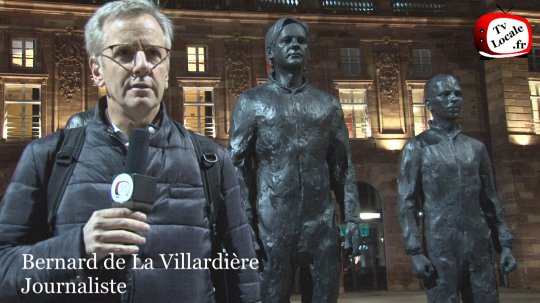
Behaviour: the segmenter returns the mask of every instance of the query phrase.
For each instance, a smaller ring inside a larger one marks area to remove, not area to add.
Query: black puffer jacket
[[[95,210],[111,207],[110,186],[114,176],[122,172],[127,149],[115,136],[109,127],[98,120],[86,126],[86,140],[57,212],[57,219],[53,237],[48,236],[46,191],[47,177],[51,168],[50,159],[59,139],[58,132],[34,141],[25,149],[0,208],[0,302],[119,302],[118,296],[81,294],[69,295],[22,294],[20,289],[25,287],[28,279],[33,283],[63,282],[85,280],[89,276],[99,277],[99,282],[113,280],[121,282],[123,274],[116,270],[101,270],[93,271],[73,269],[54,270],[24,269],[24,253],[36,258],[81,258],[84,254],[84,243],[82,237],[82,228]],[[152,229],[144,234],[147,243],[140,247],[139,257],[147,263],[151,260],[153,269],[134,269],[132,302],[181,302],[198,303],[214,301],[209,269],[165,269],[160,255],[191,253],[190,258],[209,258],[211,254],[211,243],[206,201],[198,163],[188,132],[184,129],[179,130],[164,114],[159,130],[151,136],[147,169],[145,173],[158,179],[157,200],[147,220]],[[234,253],[240,258],[255,258],[249,227],[241,207],[239,190],[230,160],[225,150],[216,146],[219,159],[223,161],[222,176],[222,193],[225,199],[224,214],[219,220],[224,220],[226,228],[225,245],[230,254]],[[257,271],[249,269],[234,271],[229,279],[229,292],[232,302],[254,302],[259,300],[259,288]]]

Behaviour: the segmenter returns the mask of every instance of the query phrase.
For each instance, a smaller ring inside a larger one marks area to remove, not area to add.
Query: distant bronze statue
[[[499,303],[494,263],[494,247],[500,247],[500,265],[503,273],[508,273],[515,269],[516,263],[511,251],[514,236],[504,220],[501,205],[496,192],[490,159],[484,144],[461,133],[461,129],[455,120],[462,111],[463,101],[462,91],[458,79],[451,75],[440,74],[433,77],[426,84],[424,94],[425,105],[431,112],[433,118],[430,122],[430,129],[409,140],[402,152],[398,184],[399,200],[399,211],[403,232],[405,251],[409,254],[413,274],[422,280],[429,303],[460,303],[460,297],[463,303]],[[423,231],[420,230],[417,217],[419,211],[423,211]],[[425,248],[422,242],[421,232],[425,239]]]
[[[359,208],[355,172],[351,159],[350,143],[339,100],[332,96],[310,85],[304,77],[304,71],[309,51],[309,32],[306,24],[293,18],[286,17],[279,20],[268,30],[265,40],[266,53],[271,67],[268,81],[242,94],[236,102],[231,125],[230,151],[237,171],[245,208],[257,234],[258,241],[265,255],[262,276],[262,301],[266,303],[279,302],[289,302],[295,271],[300,267],[302,273],[311,274],[310,286],[303,288],[302,302],[336,302],[338,297],[340,266],[339,234],[336,210],[332,197],[332,190],[344,213],[345,229],[345,248],[351,248],[352,239],[357,238]],[[250,198],[254,201],[255,210],[251,209]]]

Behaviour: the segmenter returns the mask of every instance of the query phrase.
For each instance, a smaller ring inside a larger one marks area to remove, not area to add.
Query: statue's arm
[[[340,101],[332,97],[332,102],[335,108],[330,127],[331,134],[327,156],[327,161],[330,173],[331,186],[337,201],[341,206],[343,210],[344,226],[344,249],[347,254],[359,255],[359,244],[360,240],[358,227],[360,207],[358,197],[358,189],[355,169],[352,160],[351,149],[348,135],[348,131],[345,123]]]
[[[356,174],[352,159],[350,143],[348,135],[348,130],[344,120],[344,116],[338,99],[333,98],[333,102],[335,106],[335,113],[332,124],[333,133],[327,157],[331,174],[332,186],[337,202],[344,208],[344,223],[350,222],[359,223],[359,215],[360,209],[358,197],[358,191]]]
[[[492,215],[498,232],[498,236],[500,243],[503,248],[512,248],[512,243],[514,239],[514,235],[504,220],[504,214],[499,197],[498,196],[492,171],[492,167],[490,158],[484,145],[482,145],[480,160],[480,176],[482,184],[482,191],[488,205],[489,209],[493,211]]]
[[[252,167],[252,157],[254,156],[256,131],[255,118],[255,112],[252,106],[252,101],[244,95],[240,95],[234,107],[231,124],[229,146],[229,150],[234,167],[237,176],[242,198],[242,205],[247,216],[249,224],[253,226],[254,218],[256,214],[251,207],[250,199],[255,193],[255,174]]]
[[[491,161],[484,145],[482,145],[480,157],[480,176],[482,184],[482,194],[485,198],[485,201],[488,205],[484,211],[492,212],[490,215],[492,220],[489,221],[495,224],[496,226],[499,241],[502,249],[500,253],[500,264],[502,272],[506,274],[511,272],[517,267],[517,263],[512,253],[512,243],[514,239],[514,235],[504,220],[504,213],[498,196],[492,171]]]
[[[410,255],[422,254],[423,250],[420,230],[417,219],[418,208],[417,203],[420,192],[421,174],[420,147],[416,139],[409,140],[402,150],[400,164],[398,182],[398,211],[402,228],[402,232],[405,251]]]

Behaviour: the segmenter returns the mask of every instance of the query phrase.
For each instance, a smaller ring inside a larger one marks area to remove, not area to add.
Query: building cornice
[[[42,2],[26,1],[22,1],[0,0],[0,12],[29,12],[34,14],[38,13],[50,15],[62,15],[67,13],[80,15],[81,16],[86,16],[88,17],[94,13],[98,6],[96,6],[77,4],[54,3]]]
[[[293,14],[295,13],[274,12],[228,11],[194,10],[180,9],[163,9],[162,11],[173,20],[193,20],[198,24],[206,19],[215,23],[263,24],[269,25],[284,15],[292,15],[306,22],[315,24],[344,25],[367,28],[394,27],[406,28],[427,27],[469,27],[477,20],[471,17],[415,16],[347,15],[338,15],[307,13]],[[0,0],[0,12],[24,12],[36,14],[56,15],[75,14],[79,16],[88,17],[99,7],[94,5],[39,2],[30,1]],[[523,15],[538,16],[540,12],[527,12]]]

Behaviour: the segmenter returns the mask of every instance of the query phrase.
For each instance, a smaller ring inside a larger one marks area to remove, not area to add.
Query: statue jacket
[[[339,100],[305,82],[299,87],[292,89],[281,86],[271,75],[267,82],[243,93],[236,102],[231,125],[229,150],[238,176],[245,209],[253,222],[258,222],[259,233],[265,237],[262,242],[270,243],[278,238],[298,237],[305,249],[315,249],[328,228],[337,242],[337,222],[336,211],[331,193],[333,190],[344,214],[344,221],[357,222],[359,211],[356,174],[351,159],[351,152],[348,134]],[[252,211],[250,200],[257,210]]]
[[[114,280],[121,283],[126,272],[115,268],[108,269],[99,264],[97,269],[80,268],[60,269],[56,266],[47,269],[29,268],[24,263],[24,255],[31,255],[33,259],[78,260],[85,256],[85,252],[82,229],[94,211],[111,207],[110,189],[113,178],[123,172],[127,152],[125,146],[107,123],[97,118],[85,128],[86,135],[84,144],[59,206],[52,234],[48,233],[46,191],[51,168],[51,158],[59,141],[59,132],[33,141],[27,146],[20,160],[0,206],[0,302],[121,302],[118,295],[109,294],[21,293],[29,278],[32,283],[44,284],[71,282],[87,282],[89,277],[99,278],[99,282]],[[147,219],[151,230],[142,234],[146,239],[146,243],[141,245],[136,259],[131,268],[135,267],[129,289],[130,302],[214,302],[213,287],[209,267],[195,269],[193,263],[198,259],[211,257],[212,243],[208,217],[208,205],[206,201],[199,164],[189,134],[183,127],[179,130],[164,112],[160,125],[151,136],[148,154],[148,165],[144,174],[157,178],[157,199]],[[219,218],[224,236],[223,244],[232,258],[233,253],[239,258],[255,258],[250,228],[241,206],[240,192],[229,156],[225,149],[216,146],[218,159],[223,163],[221,179],[225,215]],[[229,271],[230,276],[228,292],[233,302],[255,302],[259,300],[259,286],[257,270],[246,269]],[[172,257],[168,270],[164,262]]]
[[[491,227],[501,245],[510,248],[514,237],[504,220],[501,205],[496,190],[489,156],[484,144],[477,140],[462,134],[459,126],[452,132],[445,131],[434,123],[430,123],[431,128],[408,141],[402,151],[398,184],[398,203],[405,249],[408,254],[423,253],[423,246],[419,222],[423,221],[423,231],[427,244],[428,254],[433,252],[440,246],[452,245],[455,234],[460,233],[460,238],[465,239],[465,251],[474,254],[476,242],[485,246],[486,241],[491,241]],[[420,210],[424,214],[421,221],[417,217]]]

